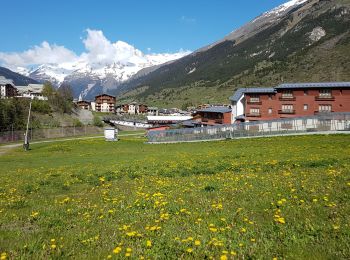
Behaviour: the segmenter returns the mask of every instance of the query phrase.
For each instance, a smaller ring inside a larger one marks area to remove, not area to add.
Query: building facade
[[[350,82],[332,82],[328,83],[306,83],[282,84],[273,88],[245,88],[237,90],[235,94],[230,99],[233,107],[232,116],[233,121],[257,121],[308,116],[333,112],[350,112]]]
[[[214,125],[231,124],[231,119],[232,109],[228,107],[209,107],[197,111],[195,114],[194,119],[199,122],[203,125],[207,125],[209,126]]]
[[[44,86],[43,84],[30,84],[26,86],[16,86],[16,87],[18,91],[19,97],[35,99],[42,100],[48,100],[48,98],[44,96],[43,95],[42,93]]]
[[[115,109],[116,97],[111,95],[106,94],[102,94],[95,97],[95,101],[94,108],[95,106],[95,111],[100,112],[114,113],[115,111]]]
[[[13,97],[17,96],[17,90],[12,80],[8,79],[7,79],[4,77],[0,76],[0,98],[3,99],[11,97]]]
[[[78,101],[76,103],[79,108],[83,110],[91,110],[91,102],[82,100]]]

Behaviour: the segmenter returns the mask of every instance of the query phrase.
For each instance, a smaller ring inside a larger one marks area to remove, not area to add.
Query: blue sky
[[[147,1],[135,0],[122,1],[114,0],[58,0],[54,1],[34,0],[12,0],[10,1],[1,1],[1,11],[2,24],[0,28],[0,34],[4,37],[0,42],[0,52],[21,52],[40,44],[44,41],[63,46],[77,54],[84,52],[84,45],[82,41],[86,36],[86,29],[101,30],[107,39],[113,42],[121,40],[133,45],[145,53],[177,52],[179,49],[194,50],[220,39],[233,30],[239,27],[264,12],[287,1],[285,0],[213,0],[191,1],[178,0],[174,1],[166,0],[151,0]]]

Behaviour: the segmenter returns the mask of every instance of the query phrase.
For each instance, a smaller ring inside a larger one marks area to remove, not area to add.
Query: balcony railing
[[[292,96],[283,96],[279,97],[279,100],[282,101],[295,101],[296,99],[296,97]]]
[[[261,114],[259,113],[248,113],[247,112],[246,117],[261,117]]]
[[[334,101],[335,99],[335,97],[333,96],[319,96],[315,97],[315,100],[318,101]]]
[[[324,114],[328,114],[334,112],[333,110],[321,110],[317,111],[314,111],[314,114],[317,115]]]
[[[262,102],[260,101],[248,101],[247,104],[250,105],[262,105]]]
[[[223,119],[215,119],[215,123],[220,124],[222,124],[223,123]]]
[[[295,114],[295,110],[289,110],[291,109],[287,110],[278,110],[278,113],[281,114]]]

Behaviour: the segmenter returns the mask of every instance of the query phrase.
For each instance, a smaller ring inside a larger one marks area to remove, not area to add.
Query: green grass
[[[147,145],[142,137],[124,137],[118,142],[105,142],[101,140],[84,140],[45,144],[34,144],[31,151],[14,150],[0,157],[1,172],[0,197],[0,252],[4,252],[12,259],[64,259],[68,258],[87,259],[123,258],[130,253],[131,258],[188,259],[219,258],[265,259],[350,259],[350,202],[350,139],[348,135],[318,136],[304,136],[252,139],[202,143]]]

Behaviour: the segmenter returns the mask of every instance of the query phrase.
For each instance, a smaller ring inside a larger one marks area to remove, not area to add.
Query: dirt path
[[[35,141],[30,143],[31,145],[33,144],[48,143],[59,142],[77,140],[84,140],[91,139],[104,138],[104,136],[100,135],[102,136],[84,137],[73,138],[59,139],[45,140],[39,141]],[[4,155],[4,154],[10,150],[15,148],[20,147],[24,144],[22,143],[15,143],[17,144],[12,144],[0,146],[0,156]],[[118,135],[119,137],[128,136],[140,136],[144,134],[142,133],[138,133],[134,134],[122,134]]]

